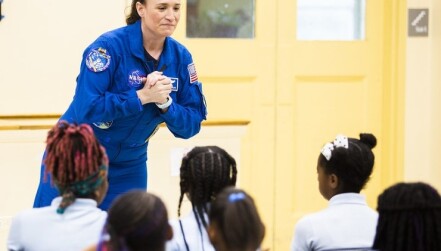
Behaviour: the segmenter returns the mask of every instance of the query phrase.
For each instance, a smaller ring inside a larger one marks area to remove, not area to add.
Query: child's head
[[[108,212],[108,217],[105,229],[111,239],[107,242],[110,244],[110,250],[151,251],[160,251],[164,250],[166,241],[171,239],[173,234],[171,227],[168,222],[167,210],[162,200],[158,197],[142,190],[132,190],[118,197],[112,204]]]
[[[342,135],[338,135],[334,141],[326,144],[322,149],[318,159],[317,168],[320,192],[326,199],[330,199],[334,195],[342,193],[359,193],[369,179],[373,169],[375,157],[372,150],[377,144],[376,138],[373,134],[361,133],[360,139],[348,138]]]
[[[406,251],[414,251],[441,250],[441,198],[438,192],[434,188],[427,184],[419,182],[417,183],[399,183],[388,188],[378,197],[378,208],[379,216],[373,248],[383,251],[401,250]]]
[[[105,150],[100,144],[94,135],[93,129],[87,124],[71,124],[65,121],[59,121],[49,132],[47,138],[46,155],[44,160],[45,166],[45,173],[50,175],[52,181],[57,187],[62,197],[62,201],[57,212],[62,214],[67,207],[74,202],[76,197],[83,198],[92,198],[101,203],[107,191],[108,184],[107,179],[108,160]]]
[[[244,190],[228,187],[220,193],[212,204],[209,213],[209,222],[208,232],[210,240],[217,250],[222,251],[226,250],[231,251],[254,251],[259,248],[264,237],[265,229],[253,200]]]
[[[207,212],[207,204],[215,199],[216,195],[224,188],[228,186],[234,186],[236,183],[237,168],[234,158],[221,148],[216,146],[206,146],[202,147],[195,147],[183,158],[180,170],[180,183],[181,193],[179,201],[178,216],[180,215],[180,209],[184,194],[187,194],[198,217],[197,217],[206,228],[206,222],[203,214]]]

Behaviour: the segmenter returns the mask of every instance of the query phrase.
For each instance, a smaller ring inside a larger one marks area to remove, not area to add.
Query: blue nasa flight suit
[[[106,197],[100,206],[103,210],[108,208],[115,197],[131,189],[147,189],[147,152],[148,140],[156,131],[163,121],[170,131],[177,137],[186,139],[192,137],[200,131],[201,123],[206,117],[206,107],[201,84],[198,80],[191,54],[185,47],[171,37],[166,37],[163,51],[155,68],[153,61],[147,61],[146,53],[144,49],[142,39],[141,24],[139,20],[135,23],[103,34],[85,50],[73,100],[69,107],[60,119],[80,123],[87,123],[93,125],[95,135],[106,149],[109,160],[109,189]],[[153,103],[142,105],[135,91],[142,88],[141,79],[156,70],[161,70],[165,76],[171,78],[173,86],[170,96],[174,100],[166,113],[161,113],[159,108]],[[58,192],[48,181],[43,181],[44,163],[41,168],[41,175],[39,187],[34,202],[34,207],[41,207],[49,205]]]

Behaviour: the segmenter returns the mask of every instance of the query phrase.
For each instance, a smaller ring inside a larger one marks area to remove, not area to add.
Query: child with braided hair
[[[210,242],[206,231],[208,223],[208,210],[211,203],[222,189],[229,186],[235,186],[237,177],[237,169],[235,159],[222,148],[215,146],[194,147],[183,159],[180,168],[180,188],[181,192],[179,200],[178,211],[178,215],[179,219],[170,221],[173,228],[174,235],[172,240],[167,243],[166,251],[177,251],[179,250],[186,251],[194,250],[211,251],[215,250]],[[181,207],[184,196],[187,196],[192,206],[192,212],[185,217],[181,218]]]
[[[50,206],[26,210],[20,213],[13,219],[7,243],[8,250],[13,251],[23,250],[46,251],[72,250],[77,251],[97,242],[108,214],[97,207],[102,201],[106,193],[108,185],[107,180],[107,172],[108,160],[105,150],[96,139],[92,128],[86,124],[70,124],[65,121],[59,121],[48,133],[47,139],[46,154],[44,160],[46,166],[45,177],[49,176],[52,182],[60,192],[60,196],[53,199]]]
[[[375,211],[368,206],[365,198],[360,192],[369,179],[373,169],[375,156],[372,150],[377,144],[376,138],[373,134],[361,133],[359,139],[338,135],[334,141],[326,144],[321,150],[318,159],[317,167],[319,190],[322,196],[329,201],[329,206],[323,210],[303,217],[297,222],[291,246],[291,251],[314,251],[343,249],[348,250],[369,250],[372,246],[378,215]]]
[[[211,206],[209,214],[209,221],[208,234],[211,241],[217,251],[254,251],[259,250],[265,234],[265,227],[260,217],[255,204],[253,198],[243,190],[232,187],[228,187],[218,194]]]
[[[410,183],[400,182],[386,189],[378,198],[377,209],[379,213],[379,217],[373,247],[375,250],[386,251],[441,251],[441,198],[439,193],[430,185],[422,182]]]

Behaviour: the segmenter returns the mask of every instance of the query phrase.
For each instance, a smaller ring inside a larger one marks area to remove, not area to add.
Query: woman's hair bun
[[[376,138],[373,134],[367,133],[361,133],[359,134],[360,138],[361,143],[362,142],[371,148],[371,149],[375,147],[377,143],[377,139]]]

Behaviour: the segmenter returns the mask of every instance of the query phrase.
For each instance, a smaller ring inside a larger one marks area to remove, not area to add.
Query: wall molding
[[[0,130],[39,130],[50,129],[57,121],[60,118],[61,114],[13,114],[9,115],[0,115]],[[225,119],[223,120],[207,120],[202,122],[202,126],[243,126],[247,125],[251,122],[248,120]],[[163,123],[161,126],[165,126]]]

